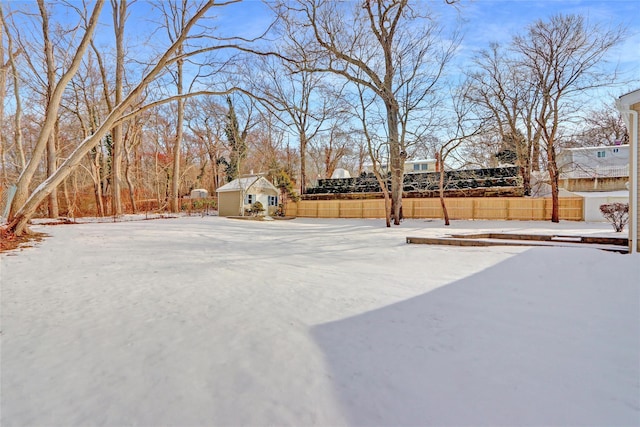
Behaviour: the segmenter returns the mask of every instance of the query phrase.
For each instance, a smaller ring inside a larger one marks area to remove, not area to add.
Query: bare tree
[[[329,115],[336,112],[334,98],[327,96],[321,75],[306,70],[313,67],[312,60],[306,56],[299,44],[292,40],[290,46],[282,48],[297,61],[288,61],[275,57],[266,57],[258,58],[258,65],[248,76],[251,81],[251,92],[279,120],[284,127],[295,130],[300,148],[300,159],[299,190],[301,194],[305,194],[307,182],[307,145],[317,137]],[[295,30],[290,29],[287,38],[292,39]]]
[[[128,11],[127,12],[128,5],[127,0],[111,0],[113,22],[113,26],[116,44],[115,80],[114,103],[116,105],[121,104],[124,93],[123,83],[124,85],[125,57],[124,45],[125,33],[125,27]],[[124,150],[123,129],[122,123],[118,123],[112,130],[113,145],[112,152],[111,181],[112,199],[112,214],[117,216],[123,213],[121,190],[122,163]]]
[[[311,146],[310,155],[315,161],[318,172],[325,178],[330,178],[337,167],[345,155],[349,152],[350,147],[355,143],[345,123],[338,122],[333,124],[329,130],[309,145]]]
[[[523,180],[524,191],[527,196],[531,193],[531,172],[538,169],[536,159],[538,155],[535,147],[539,146],[540,135],[533,116],[537,102],[538,93],[532,89],[532,80],[527,72],[514,58],[510,58],[507,51],[495,43],[490,45],[489,50],[480,51],[473,60],[478,69],[468,73],[470,86],[467,96],[479,109],[480,114],[490,114],[500,144],[514,150]]]
[[[128,108],[139,99],[150,83],[170,65],[186,56],[222,48],[221,46],[211,46],[176,56],[178,49],[190,35],[190,31],[211,7],[224,5],[229,3],[217,3],[213,0],[207,2],[190,17],[176,41],[169,46],[150,69],[142,76],[139,82],[107,116],[93,134],[84,139],[50,177],[43,182],[29,195],[28,186],[36,166],[29,166],[38,161],[41,155],[56,118],[59,101],[66,86],[77,70],[91,39],[103,1],[98,0],[89,21],[89,25],[76,51],[71,65],[56,86],[50,107],[46,112],[45,121],[39,136],[37,149],[18,183],[18,192],[12,204],[12,213],[8,226],[8,231],[21,234],[27,230],[27,223],[39,205],[48,195],[59,184],[79,165],[82,160],[116,124],[126,121],[147,110],[168,102],[174,101],[177,97],[170,97],[149,103],[130,113],[127,113]],[[183,96],[194,96],[203,95],[203,91],[195,91]],[[229,93],[230,89],[219,92],[208,91],[209,94]]]
[[[7,40],[7,62],[4,64],[4,54],[1,58],[2,63],[1,76],[2,104],[1,108],[0,119],[4,120],[4,112],[5,104],[4,99],[6,88],[6,74],[9,69],[12,79],[15,106],[14,119],[14,139],[13,144],[17,149],[19,157],[19,166],[21,171],[25,169],[26,165],[26,158],[22,139],[22,100],[20,94],[20,88],[19,73],[16,64],[16,57],[21,49],[14,50],[13,43],[13,38],[1,4],[0,5],[0,19],[2,27],[0,30],[2,34]],[[4,161],[6,142],[4,136],[1,136],[2,140],[3,171],[6,175],[7,171]]]
[[[224,143],[224,126],[225,122],[224,117],[226,112],[224,107],[215,102],[212,97],[205,97],[189,104],[188,112],[186,120],[187,125],[193,136],[200,144],[203,148],[210,164],[211,174],[209,189],[211,193],[215,193],[216,189],[222,185],[224,177],[223,168],[225,158],[226,150]]]
[[[98,18],[105,0],[97,0],[88,22],[85,32],[69,67],[55,85],[48,103],[44,120],[36,144],[29,161],[18,179],[16,192],[11,207],[9,216],[10,220],[20,216],[17,212],[18,208],[24,205],[29,195],[29,186],[47,147],[47,144],[54,130],[63,93],[68,83],[78,70],[98,22]],[[48,188],[44,197],[48,196],[62,180]],[[18,222],[24,222],[19,231],[23,230],[26,223],[26,219]],[[37,207],[37,205],[33,207],[33,212]],[[48,177],[51,178],[55,173]]]
[[[577,132],[568,145],[572,147],[593,147],[603,145],[629,144],[629,134],[621,114],[615,107],[614,103],[612,103],[588,112],[583,118],[582,124]]]
[[[462,143],[479,135],[482,133],[487,122],[485,118],[476,116],[473,111],[467,92],[469,87],[468,82],[460,86],[454,94],[453,92],[451,103],[452,109],[449,122],[445,127],[446,141],[439,146],[437,160],[439,173],[439,197],[446,227],[450,225],[450,221],[445,199],[445,163],[448,157],[454,153]]]
[[[0,4],[0,105],[0,127],[4,128],[5,109],[4,105],[7,91],[7,71],[9,67],[9,64],[5,62],[4,33],[5,35],[4,24],[4,14],[2,10],[2,6]],[[0,177],[0,183],[3,187],[7,186],[8,181],[5,152],[6,154],[6,147],[5,138],[2,131],[0,131],[0,168],[2,168],[2,177]]]
[[[365,87],[357,86],[358,90],[358,94],[357,98],[354,102],[354,114],[359,121],[361,128],[362,135],[365,141],[366,150],[372,167],[372,171],[381,190],[383,195],[385,210],[385,219],[386,227],[391,227],[392,213],[392,203],[391,194],[388,187],[388,158],[387,145],[375,132],[369,129],[375,129],[383,119],[379,118],[377,122],[368,117],[372,110],[371,106],[375,101],[372,97],[367,97]]]
[[[546,165],[549,176],[553,203],[551,221],[559,223],[559,173],[556,161],[556,149],[566,132],[563,128],[574,114],[579,101],[589,90],[613,84],[616,77],[615,73],[608,73],[599,68],[603,61],[606,53],[624,38],[624,29],[603,30],[596,25],[590,25],[583,16],[571,15],[557,15],[550,18],[547,22],[539,20],[530,26],[525,35],[514,37],[513,47],[523,57],[519,65],[528,70],[534,84],[534,89],[541,97],[535,116],[535,120],[546,155]]]
[[[37,0],[37,2],[42,22],[42,27],[44,54],[46,67],[46,99],[47,105],[50,101],[55,87],[56,67],[54,56],[53,45],[50,35],[49,20],[49,13],[46,8],[44,0]],[[47,167],[47,175],[49,176],[54,172],[57,167],[57,137],[58,121],[56,120],[53,131],[48,138],[46,147],[47,155],[46,163]],[[57,189],[54,188],[48,198],[48,202],[49,216],[54,218],[59,216],[58,210]]]
[[[179,59],[176,63],[176,67],[174,77],[177,94],[176,104],[177,108],[175,136],[172,152],[173,161],[171,181],[169,197],[169,210],[172,212],[179,212],[179,205],[178,201],[179,197],[181,171],[180,169],[184,130],[185,100],[182,96],[185,90],[184,83],[184,59]],[[167,31],[167,35],[170,41],[174,42],[184,29],[187,22],[190,6],[188,0],[180,0],[167,2],[163,1],[158,3],[158,7],[162,11],[164,21],[163,25]],[[179,46],[177,54],[179,56],[183,54],[185,46]],[[196,9],[198,4],[192,4]]]
[[[350,3],[340,3],[324,0],[300,0],[281,5],[280,14],[284,20],[299,28],[299,34],[312,40],[304,50],[317,55],[318,61],[309,71],[333,74],[373,92],[384,108],[391,179],[391,197],[394,213],[394,224],[400,224],[404,162],[407,156],[407,145],[413,141],[411,127],[417,112],[426,112],[424,106],[431,106],[429,97],[440,80],[445,66],[449,61],[458,42],[457,35],[444,42],[439,36],[441,30],[434,17],[411,6],[408,0],[391,1],[379,0]]]

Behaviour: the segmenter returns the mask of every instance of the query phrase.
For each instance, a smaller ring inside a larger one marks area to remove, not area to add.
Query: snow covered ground
[[[344,220],[240,221],[216,217],[186,217],[174,219],[34,227],[51,235],[33,248],[0,255],[1,305],[1,426],[245,426],[586,425],[613,426],[640,425],[640,256],[605,252],[590,248],[456,247],[405,244],[405,236],[440,236],[449,232],[516,231],[615,236],[608,224],[456,221],[446,230],[440,221],[413,220],[387,230],[381,220]]]

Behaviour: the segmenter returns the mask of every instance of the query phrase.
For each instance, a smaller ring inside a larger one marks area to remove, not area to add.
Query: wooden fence
[[[446,198],[446,204],[450,219],[455,220],[475,219],[480,220],[551,220],[552,202],[551,198],[488,197],[470,198]],[[380,199],[373,200],[305,200],[287,203],[285,211],[287,216],[291,216],[315,218],[384,218],[384,200]],[[439,198],[403,198],[403,217],[408,218],[443,218],[442,211]],[[582,221],[584,217],[583,210],[583,197],[559,198],[559,209],[560,219],[567,220]]]

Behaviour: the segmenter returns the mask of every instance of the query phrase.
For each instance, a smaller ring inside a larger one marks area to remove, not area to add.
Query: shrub
[[[256,202],[252,204],[250,212],[253,214],[251,215],[257,216],[264,212],[265,210],[261,202],[257,201]]]
[[[609,204],[604,204],[600,206],[600,210],[607,221],[612,224],[616,232],[622,232],[629,219],[629,203],[611,203]]]

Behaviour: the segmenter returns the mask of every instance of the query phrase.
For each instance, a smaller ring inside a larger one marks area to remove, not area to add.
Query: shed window
[[[597,153],[597,157],[600,158],[604,158],[606,154],[606,152],[604,151],[598,151]]]
[[[277,196],[269,196],[268,199],[268,205],[271,206],[277,206],[277,202],[278,200]]]
[[[426,164],[422,164],[421,167],[421,169],[426,171],[427,169],[428,171],[428,164],[424,163]]]
[[[419,171],[420,169],[420,165],[418,164],[414,164],[413,166],[413,170],[415,171]]]
[[[253,204],[255,201],[255,195],[251,194],[247,194],[245,198],[245,204]]]

